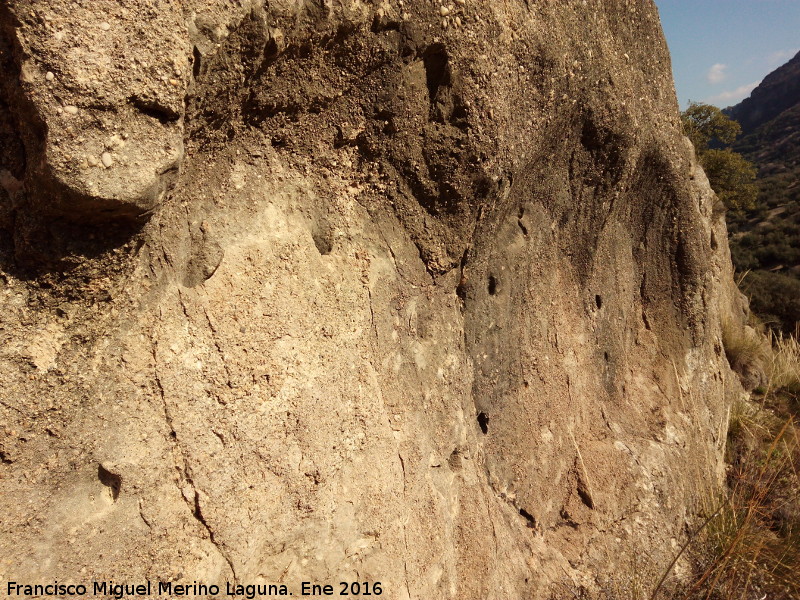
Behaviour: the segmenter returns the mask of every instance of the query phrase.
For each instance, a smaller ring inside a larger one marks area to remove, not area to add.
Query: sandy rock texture
[[[596,597],[639,580],[655,582],[685,540],[695,512],[720,480],[730,398],[741,388],[725,362],[720,336],[720,318],[743,313],[732,279],[724,220],[680,127],[668,56],[654,4],[649,1],[423,1],[9,0],[0,9],[0,267],[0,580],[286,583],[297,596],[300,582],[381,581],[386,599],[479,599]],[[670,580],[686,574],[680,562]]]

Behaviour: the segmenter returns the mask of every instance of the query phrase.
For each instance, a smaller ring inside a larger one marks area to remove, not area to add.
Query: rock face
[[[301,582],[380,581],[386,598],[542,598],[600,594],[644,580],[655,583],[684,540],[690,519],[718,481],[727,425],[727,398],[738,386],[725,361],[720,338],[720,314],[738,316],[723,219],[712,213],[713,195],[681,134],[667,51],[653,2],[358,2],[93,1],[13,0],[2,9],[3,157],[0,390],[3,396],[1,578],[29,583],[74,580],[284,583],[298,596]]]

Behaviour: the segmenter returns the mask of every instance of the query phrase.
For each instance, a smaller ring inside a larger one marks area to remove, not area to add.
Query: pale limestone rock
[[[16,171],[2,170],[3,190],[13,189],[15,260],[33,262],[35,276],[15,278],[5,253],[0,268],[0,413],[9,433],[2,441],[2,579],[40,581],[112,578],[116,581],[286,582],[297,596],[301,581],[381,581],[387,598],[490,599],[598,596],[605,580],[630,574],[657,579],[683,541],[695,507],[721,479],[728,396],[738,388],[719,345],[721,317],[743,309],[732,282],[724,221],[713,209],[714,197],[681,134],[667,51],[651,2],[630,13],[620,4],[539,3],[455,2],[464,26],[442,30],[440,5],[407,0],[400,9],[363,3],[229,2],[209,0],[169,3],[36,1],[64,35],[59,39],[37,18],[1,23],[26,63],[0,57],[20,73],[8,95],[18,136]],[[28,0],[11,0],[10,10],[32,10]],[[124,229],[129,218],[150,221],[141,229]],[[47,83],[44,64],[60,74]]]

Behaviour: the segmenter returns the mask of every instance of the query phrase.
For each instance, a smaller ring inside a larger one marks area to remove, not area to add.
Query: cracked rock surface
[[[729,401],[739,388],[721,350],[720,315],[743,315],[732,277],[724,220],[680,126],[666,47],[652,1],[557,2],[468,0],[447,5],[421,1],[9,0],[0,9],[0,505],[0,579],[20,581],[81,580],[284,583],[298,595],[300,582],[381,581],[385,597],[477,599],[596,597],[633,574],[655,581],[685,540],[687,523],[721,477]],[[687,573],[680,562],[672,580]]]

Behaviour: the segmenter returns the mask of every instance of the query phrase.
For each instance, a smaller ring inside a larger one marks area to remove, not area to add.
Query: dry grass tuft
[[[768,338],[762,333],[751,327],[745,327],[726,321],[722,323],[722,337],[723,345],[727,359],[733,371],[737,373],[746,389],[752,389],[763,384],[764,374],[764,365],[769,359],[770,351]]]
[[[698,574],[683,596],[684,600],[775,599],[800,599],[800,430],[797,397],[800,386],[800,344],[792,337],[772,337],[771,344],[757,343],[746,334],[732,335],[727,333],[726,352],[730,361],[760,360],[767,381],[752,400],[740,400],[732,409],[729,427],[727,457],[729,464],[727,496],[716,502],[716,514],[708,520],[692,551]]]
[[[794,337],[772,334],[772,350],[767,367],[767,372],[770,388],[796,395],[800,394],[800,344]]]
[[[800,500],[796,493],[800,486],[798,478],[800,455],[794,418],[789,418],[770,441],[762,445],[746,444],[747,454],[737,456],[729,474],[729,493],[717,517],[711,520],[695,553],[699,575],[683,597],[687,599],[743,599],[767,596],[771,598],[798,598],[800,593],[800,548],[797,543],[800,532]],[[751,435],[747,431],[759,431],[757,427],[742,429],[743,435]]]

